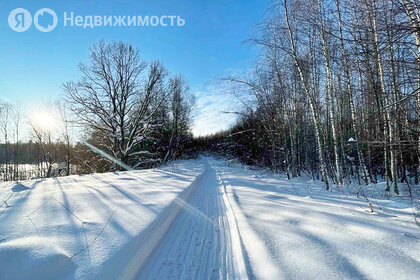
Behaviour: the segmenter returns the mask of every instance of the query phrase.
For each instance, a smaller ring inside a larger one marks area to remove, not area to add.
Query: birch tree
[[[291,54],[292,57],[299,74],[300,79],[305,93],[311,110],[313,123],[314,123],[315,135],[317,143],[317,147],[320,164],[321,171],[322,175],[324,181],[325,189],[329,190],[329,184],[328,180],[327,169],[324,157],[324,152],[321,138],[321,134],[322,134],[320,121],[315,102],[312,95],[311,95],[309,86],[306,79],[301,65],[299,60],[297,51],[293,31],[290,22],[287,0],[284,0],[284,11],[286,26],[289,35]]]

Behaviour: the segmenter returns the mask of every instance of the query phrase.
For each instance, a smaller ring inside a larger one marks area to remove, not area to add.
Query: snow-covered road
[[[195,188],[188,200],[176,199],[177,203],[182,206],[182,210],[175,219],[160,243],[139,272],[138,279],[242,279],[246,278],[245,267],[240,248],[236,225],[229,215],[229,211],[224,202],[225,194],[216,173],[215,169],[206,161],[204,172],[196,183]]]

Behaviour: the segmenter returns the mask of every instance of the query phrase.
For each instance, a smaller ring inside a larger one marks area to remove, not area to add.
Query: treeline
[[[280,171],[285,171],[289,177],[299,176],[302,172],[309,172],[315,176],[320,175],[328,190],[331,182],[339,185],[355,179],[361,184],[376,183],[381,177],[387,180],[387,191],[391,189],[398,195],[398,182],[419,183],[420,133],[420,10],[418,1],[408,0],[353,0],[349,1],[331,0],[281,0],[273,3],[256,37],[250,41],[262,49],[253,73],[245,77],[230,77],[225,80],[246,109],[236,113],[240,116],[237,125],[229,131],[212,136],[199,139],[200,145],[210,149],[232,153],[247,163],[262,165]]]
[[[31,164],[38,166],[40,177],[50,177],[58,174],[65,175],[80,173],[101,172],[149,167],[186,156],[191,146],[192,138],[190,131],[192,112],[195,100],[184,78],[180,75],[170,76],[168,71],[160,61],[148,62],[141,59],[138,51],[131,45],[115,42],[108,44],[101,42],[90,49],[90,60],[88,64],[79,64],[81,75],[80,81],[64,83],[64,101],[45,104],[37,116],[24,116],[20,111],[20,106],[4,102],[0,104],[0,149],[0,177],[4,180],[13,180],[26,179],[27,176],[20,175],[18,165]],[[22,143],[20,133],[25,120],[29,126],[31,142]]]
[[[29,142],[21,142],[17,145],[14,143],[0,144],[0,164],[8,164],[6,163],[16,162],[20,164],[36,164],[42,161],[42,152],[38,144],[32,140],[27,141]],[[48,148],[56,151],[57,162],[65,161],[66,154],[66,150],[65,143],[58,141],[53,143],[54,147]]]

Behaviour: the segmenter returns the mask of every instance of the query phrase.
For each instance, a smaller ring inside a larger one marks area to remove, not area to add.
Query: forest
[[[286,173],[289,178],[299,176],[304,172],[310,173],[313,178],[322,178],[327,190],[332,183],[338,185],[354,181],[359,184],[375,183],[382,179],[387,181],[386,190],[399,194],[398,183],[418,184],[420,173],[419,165],[420,147],[420,46],[419,3],[411,0],[397,0],[385,1],[369,0],[347,1],[319,1],[303,1],[275,1],[259,28],[258,36],[248,41],[261,49],[255,69],[245,77],[226,77],[222,80],[230,85],[230,90],[246,108],[242,111],[231,112],[239,115],[239,122],[231,129],[213,136],[198,139],[201,145],[215,151],[227,151],[247,164],[258,165]]]

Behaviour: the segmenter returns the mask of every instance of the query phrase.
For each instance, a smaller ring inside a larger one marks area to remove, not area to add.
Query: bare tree
[[[4,179],[5,181],[9,180],[9,164],[10,158],[8,144],[9,146],[9,124],[12,105],[6,102],[4,102],[0,104],[0,125],[2,136],[4,140],[4,145],[3,143],[4,151]]]
[[[287,30],[288,30],[290,43],[291,55],[295,64],[295,65],[298,70],[300,79],[310,107],[312,114],[312,119],[314,124],[315,134],[317,145],[318,154],[321,167],[321,171],[325,186],[327,190],[329,189],[328,176],[326,163],[324,157],[324,151],[322,142],[321,137],[322,137],[321,124],[319,118],[319,114],[316,107],[316,103],[313,96],[310,91],[309,85],[305,76],[303,68],[299,59],[295,42],[295,35],[293,32],[292,27],[290,23],[290,19],[288,5],[287,0],[284,0],[284,12]]]
[[[261,48],[261,54],[252,73],[246,78],[229,78],[232,83],[244,85],[239,91],[252,93],[253,100],[244,106],[241,117],[236,126],[226,133],[232,142],[226,140],[221,147],[229,145],[244,162],[266,166],[285,171],[288,177],[302,168],[311,172],[314,178],[320,170],[328,190],[328,180],[332,179],[337,184],[355,179],[365,184],[376,183],[379,178],[387,178],[386,191],[390,191],[392,183],[395,194],[399,194],[398,180],[408,182],[414,176],[417,184],[420,171],[419,123],[420,119],[420,71],[417,46],[418,3],[410,0],[296,0],[292,1],[280,0],[269,8],[266,19],[261,25],[257,37],[251,40]]]
[[[168,148],[165,156],[164,161],[171,159],[175,159],[181,141],[181,137],[187,134],[190,128],[191,115],[194,102],[194,96],[190,95],[190,91],[183,77],[181,76],[177,76],[170,79],[169,84],[170,110],[170,129],[171,133]]]
[[[46,120],[43,119],[39,120],[33,119],[29,119],[29,124],[31,128],[30,134],[32,139],[37,143],[39,151],[41,152],[41,162],[38,162],[39,176],[49,178],[54,174],[52,174],[53,168],[53,164],[56,163],[56,159],[54,141],[54,127],[45,124],[41,122]],[[54,116],[53,115],[52,110],[52,104],[48,104],[44,106],[43,111],[49,112],[44,115],[50,117]],[[45,172],[44,165],[46,165],[46,170]]]
[[[71,144],[72,138],[71,140],[72,135],[71,126],[71,122],[67,106],[68,105],[63,102],[59,102],[59,100],[56,104],[60,117],[60,122],[59,126],[60,126],[62,131],[61,132],[66,148],[66,176],[70,175],[71,153]]]
[[[133,163],[133,157],[149,154],[147,151],[139,150],[140,145],[147,137],[148,133],[153,127],[153,116],[167,95],[164,82],[167,72],[160,62],[151,63],[147,74],[145,74],[146,64],[140,57],[138,52],[130,45],[115,42],[107,45],[101,42],[91,48],[90,65],[80,64],[79,68],[82,74],[82,79],[78,83],[69,82],[64,85],[72,110],[77,117],[79,124],[97,132],[102,135],[105,148],[124,164]]]
[[[342,167],[340,162],[339,151],[339,144],[337,127],[337,123],[335,117],[335,112],[333,104],[333,90],[334,92],[333,85],[332,68],[330,58],[330,54],[329,45],[327,41],[327,36],[325,28],[324,9],[322,2],[324,0],[318,0],[319,12],[319,16],[320,24],[319,22],[320,29],[322,46],[324,58],[326,75],[326,100],[329,122],[332,128],[333,144],[335,163],[336,181],[338,184],[342,184]]]
[[[21,107],[20,103],[17,103],[13,108],[13,138],[15,146],[14,149],[14,165],[13,180],[18,181],[19,179],[19,152],[20,132],[20,128],[22,116],[21,111]]]

